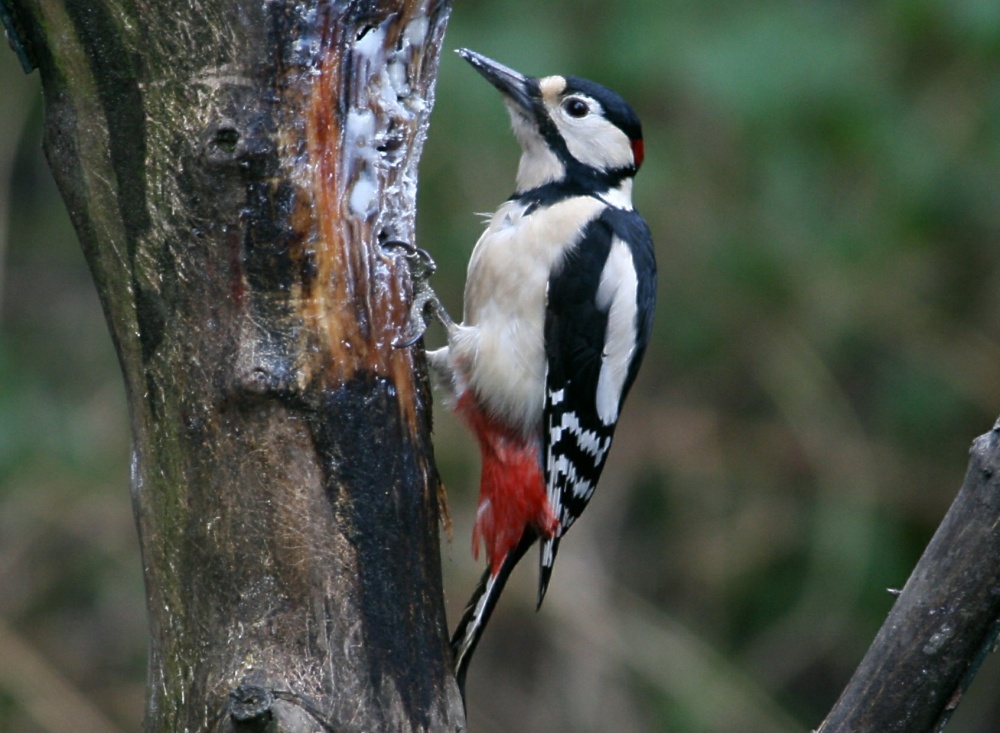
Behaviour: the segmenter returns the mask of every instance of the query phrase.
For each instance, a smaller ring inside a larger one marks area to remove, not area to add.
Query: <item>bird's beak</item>
[[[538,82],[534,79],[526,76],[484,56],[468,49],[460,49],[456,52],[468,62],[487,80],[527,115],[533,116],[534,98],[539,96]]]

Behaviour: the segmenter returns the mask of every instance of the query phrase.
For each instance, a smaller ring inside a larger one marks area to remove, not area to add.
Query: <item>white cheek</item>
[[[570,154],[580,162],[592,167],[605,170],[633,166],[632,147],[627,135],[614,125],[597,115],[589,115],[583,118],[572,118],[561,111],[556,117],[556,124],[566,143]]]

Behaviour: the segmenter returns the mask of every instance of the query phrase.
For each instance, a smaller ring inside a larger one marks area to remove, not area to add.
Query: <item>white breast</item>
[[[544,398],[545,360],[543,336],[546,286],[552,269],[568,248],[578,241],[584,226],[601,212],[605,204],[591,197],[580,197],[566,200],[536,211],[525,218],[521,204],[508,202],[497,211],[475,248],[470,261],[466,286],[464,322],[449,335],[449,356],[452,364],[488,410],[509,425],[529,435],[540,428]]]

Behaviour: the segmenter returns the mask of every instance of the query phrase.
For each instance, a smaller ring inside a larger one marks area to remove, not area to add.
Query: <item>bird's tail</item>
[[[495,574],[488,567],[470,599],[451,641],[451,645],[456,677],[464,700],[465,690],[465,679],[471,658],[480,638],[513,569],[538,537],[536,530],[529,528],[523,533],[519,542],[506,556]]]
[[[558,551],[561,536],[557,534],[550,538],[543,538],[541,547],[539,573],[539,582],[536,606],[536,610],[540,609],[548,588],[556,555]]]

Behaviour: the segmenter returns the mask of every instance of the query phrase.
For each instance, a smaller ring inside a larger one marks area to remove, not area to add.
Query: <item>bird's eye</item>
[[[584,101],[575,97],[571,97],[563,102],[563,109],[571,116],[577,118],[581,118],[587,115],[590,111],[588,104]]]

